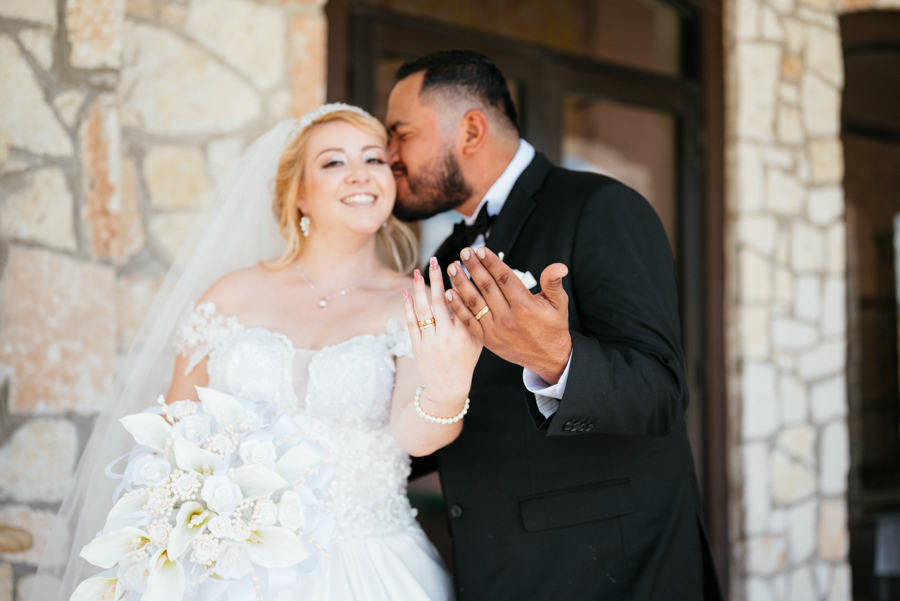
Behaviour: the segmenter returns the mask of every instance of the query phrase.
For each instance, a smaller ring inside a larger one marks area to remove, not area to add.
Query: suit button
[[[450,505],[449,512],[452,518],[459,518],[463,515],[464,511],[462,507],[457,504]]]
[[[569,421],[565,423],[562,428],[563,431],[570,431],[572,428],[572,423],[573,422]]]

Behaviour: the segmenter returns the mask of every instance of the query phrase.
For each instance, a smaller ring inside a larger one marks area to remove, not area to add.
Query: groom
[[[406,220],[422,219],[453,208],[466,217],[436,254],[443,269],[450,271],[454,287],[452,309],[486,345],[473,377],[470,408],[460,438],[436,454],[452,533],[457,594],[460,600],[582,599],[647,601],[721,599],[710,555],[684,418],[688,396],[681,349],[674,263],[664,230],[652,207],[638,194],[610,177],[561,170],[519,136],[516,113],[503,75],[487,57],[471,51],[444,51],[408,62],[399,69],[389,100],[390,161],[397,183],[396,216]]]

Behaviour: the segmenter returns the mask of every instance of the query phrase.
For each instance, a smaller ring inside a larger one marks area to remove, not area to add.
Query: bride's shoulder
[[[272,273],[258,264],[250,267],[228,273],[212,284],[198,301],[198,305],[205,302],[212,302],[216,307],[217,312],[224,315],[235,315],[241,312],[253,298],[257,298],[260,290],[271,285]]]

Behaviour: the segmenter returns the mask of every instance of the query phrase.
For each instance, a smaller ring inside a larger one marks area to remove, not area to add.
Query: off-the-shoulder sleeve
[[[392,319],[388,322],[386,329],[386,337],[389,351],[395,356],[400,357],[413,357],[411,341],[409,331],[405,324],[401,327],[396,320]]]
[[[215,304],[209,300],[190,308],[182,319],[175,338],[176,351],[189,359],[188,365],[184,373],[189,374],[215,347],[222,337],[239,326],[235,317],[226,318],[216,312]]]

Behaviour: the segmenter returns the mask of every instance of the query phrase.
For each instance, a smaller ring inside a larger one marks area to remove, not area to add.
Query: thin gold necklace
[[[303,280],[307,283],[311,290],[319,299],[318,306],[324,309],[327,305],[327,301],[343,296],[358,288],[359,284],[344,289],[331,295],[323,297],[314,284],[309,279],[302,270],[299,265],[295,265],[298,271]]]

